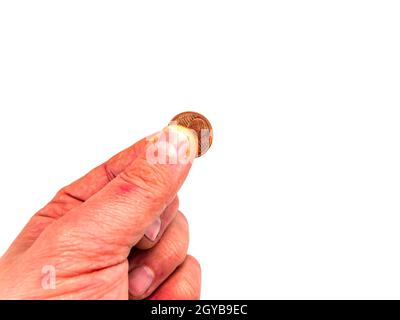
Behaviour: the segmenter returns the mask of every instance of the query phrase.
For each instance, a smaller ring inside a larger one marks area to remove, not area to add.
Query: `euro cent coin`
[[[197,134],[198,142],[198,151],[197,158],[203,155],[207,152],[211,145],[213,140],[213,130],[211,124],[206,117],[198,113],[194,112],[187,111],[177,115],[171,120],[170,124],[179,125],[193,130]]]

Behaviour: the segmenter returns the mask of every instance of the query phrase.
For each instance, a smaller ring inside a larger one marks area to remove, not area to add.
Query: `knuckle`
[[[190,255],[188,255],[186,259],[187,261],[187,263],[189,263],[196,269],[201,272],[201,266],[198,260],[194,257]]]
[[[188,255],[182,267],[186,269],[188,272],[184,278],[181,284],[180,291],[181,295],[186,299],[190,299],[195,300],[200,299],[201,275],[201,268],[199,262],[192,256]]]
[[[182,263],[183,263],[186,257],[188,246],[186,241],[167,240],[166,246],[165,247],[167,248],[164,254],[165,256],[165,260],[174,262],[174,264],[178,265]]]
[[[117,174],[110,163],[109,162],[105,162],[102,166],[104,170],[105,176],[107,177],[108,181],[111,181],[116,178]]]
[[[173,201],[173,205],[178,209],[180,205],[180,201],[178,195],[176,195]]]
[[[187,219],[185,215],[180,211],[178,211],[177,217],[178,221],[182,227],[187,233],[189,229],[189,224]]]
[[[199,287],[197,283],[194,279],[184,278],[180,285],[179,292],[180,290],[180,296],[185,299],[192,300],[198,300],[200,297]]]
[[[177,235],[176,237],[182,238],[183,235],[185,235],[187,242],[189,239],[189,224],[187,219],[185,215],[180,211],[179,210],[173,222],[176,226],[177,231]]]

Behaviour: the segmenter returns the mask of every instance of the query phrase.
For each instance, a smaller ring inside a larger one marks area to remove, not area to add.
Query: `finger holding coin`
[[[196,157],[200,157],[208,151],[211,146],[213,139],[213,130],[211,124],[208,119],[204,116],[200,114],[195,112],[187,111],[177,115],[171,120],[170,125],[173,124],[177,125],[193,130],[196,134],[198,141],[198,149]]]

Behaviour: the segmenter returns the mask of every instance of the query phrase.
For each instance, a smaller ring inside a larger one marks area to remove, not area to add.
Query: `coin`
[[[207,118],[200,114],[195,112],[187,111],[177,115],[171,120],[170,124],[174,124],[182,126],[193,130],[196,132],[198,140],[198,151],[197,158],[205,154],[211,146],[213,138],[213,130],[211,125]]]

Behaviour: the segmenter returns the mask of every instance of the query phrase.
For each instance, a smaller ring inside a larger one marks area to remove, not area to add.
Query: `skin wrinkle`
[[[149,182],[142,177],[137,175],[128,175],[128,173],[125,173],[118,176],[118,179],[123,180],[118,182],[119,189],[117,190],[116,194],[117,198],[127,199],[126,194],[133,192],[137,195],[136,200],[140,200],[134,205],[139,206],[144,205],[153,207],[148,209],[150,210],[154,209],[154,207],[160,206],[160,202],[163,202],[163,199],[169,199],[174,196],[172,189],[169,188],[169,184],[163,186],[159,181],[156,185],[154,182],[152,186]],[[169,190],[161,192],[157,189],[167,188]],[[161,209],[165,209],[165,204],[164,202]],[[159,182],[161,187],[155,187]],[[121,194],[118,191],[122,191]],[[172,201],[173,199],[169,200]]]
[[[118,174],[113,172],[112,166],[111,166],[106,162],[101,166],[104,168],[105,174],[109,182],[110,182],[114,179],[115,179]]]
[[[181,296],[190,297],[194,297],[192,298],[197,299],[199,298],[197,294],[197,287],[195,287],[192,283],[192,279],[191,279],[186,276],[181,280],[181,281],[178,287],[179,295]]]
[[[77,201],[75,202],[81,203],[85,202],[85,199],[82,198],[77,195],[75,195],[66,188],[62,189],[61,190],[61,194],[58,198],[62,201],[62,199],[64,196],[68,198],[68,201],[70,199]],[[63,201],[67,202],[67,199]]]
[[[113,257],[117,258],[116,262],[121,261],[126,258],[125,252],[129,250],[129,244],[124,243],[120,243],[112,237],[109,238],[105,237],[98,237],[97,233],[100,229],[100,227],[96,228],[90,229],[83,233],[79,232],[79,229],[77,229],[78,233],[73,235],[69,235],[64,241],[70,242],[71,246],[69,249],[72,253],[75,251],[79,258],[81,257],[85,257],[92,262],[96,261],[106,264],[111,262]],[[81,244],[84,243],[87,249],[86,251],[82,251]],[[101,228],[106,228],[108,227],[102,224]],[[91,221],[95,224],[98,223],[95,221]],[[74,239],[73,243],[70,239]]]
[[[165,170],[149,165],[143,164],[144,159],[137,159],[135,162],[136,166],[134,171],[125,171],[120,174],[119,178],[126,182],[135,191],[141,191],[144,195],[148,195],[150,199],[151,198],[164,198],[165,194],[170,194],[171,190],[170,185],[175,183],[175,179],[165,172]]]
[[[56,219],[61,217],[68,212],[77,206],[81,204],[81,202],[78,203],[71,198],[70,197],[70,201],[56,199],[52,200],[49,204],[36,213],[36,215],[44,216],[48,216],[53,218]]]
[[[34,245],[25,254],[29,256],[30,251],[35,251],[35,259],[46,261],[46,264],[51,264],[55,266],[61,276],[64,272],[67,276],[67,272],[78,273],[87,270],[87,272],[98,270],[104,268],[110,264],[114,265],[123,261],[125,257],[117,252],[113,241],[109,247],[103,240],[98,238],[95,232],[88,231],[84,232],[75,228],[68,228],[69,232],[65,232],[57,226],[51,235],[47,229],[40,237],[47,239],[51,238],[52,242],[46,241],[39,242],[42,246]],[[101,247],[101,252],[95,252],[94,248]],[[82,250],[82,242],[86,246],[86,250]]]
[[[189,239],[186,241],[175,241],[171,239],[180,239],[179,234],[189,234],[188,226],[186,222],[180,217],[184,216],[180,213],[178,223],[178,227],[173,233],[170,238],[167,238],[164,246],[165,250],[163,250],[164,259],[167,259],[171,261],[176,261],[183,262],[187,254],[182,254],[187,252]]]

